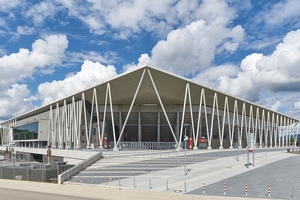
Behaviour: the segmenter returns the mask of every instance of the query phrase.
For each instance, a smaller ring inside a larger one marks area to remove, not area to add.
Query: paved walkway
[[[172,151],[121,151],[117,153],[110,151],[104,151],[104,158],[80,173],[62,185],[51,184],[20,181],[0,180],[0,188],[18,188],[25,190],[90,198],[101,199],[162,199],[166,200],[171,199],[246,199],[254,198],[279,199],[296,199],[300,197],[299,181],[297,179],[296,175],[298,171],[297,167],[300,160],[300,155],[285,153],[286,149],[273,148],[266,150],[257,150],[255,154],[255,166],[246,167],[247,159],[246,150],[211,150],[185,151],[180,152]],[[248,183],[248,196],[244,196],[244,185]],[[267,197],[267,186],[271,185],[271,197]],[[188,173],[184,176],[184,171],[185,161]],[[223,190],[224,183],[226,183],[226,196]],[[204,182],[206,186],[204,195],[202,188]],[[251,154],[249,162],[253,163]]]

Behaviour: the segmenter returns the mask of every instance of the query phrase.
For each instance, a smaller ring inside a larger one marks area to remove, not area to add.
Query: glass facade
[[[13,130],[14,140],[37,140],[38,138],[38,122],[36,122],[34,123],[25,125],[17,127],[16,126]]]

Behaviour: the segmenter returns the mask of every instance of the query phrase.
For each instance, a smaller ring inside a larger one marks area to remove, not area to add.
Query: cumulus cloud
[[[36,99],[34,97],[28,98],[30,94],[30,92],[25,84],[13,84],[8,90],[1,95],[0,102],[0,120],[3,120],[9,118],[13,116],[16,116],[28,111],[29,110],[33,109],[34,107],[31,102]]]
[[[212,63],[217,53],[225,52],[230,53],[235,52],[238,48],[239,44],[244,40],[244,29],[240,26],[230,27],[229,25],[235,16],[235,13],[233,9],[228,7],[226,3],[222,1],[212,0],[214,1],[203,1],[195,14],[199,20],[192,22],[183,28],[179,28],[168,33],[166,40],[159,41],[153,48],[151,52],[151,56],[143,54],[140,59],[145,60],[144,58],[148,56],[146,64],[152,65],[184,76],[194,75],[212,66]],[[124,69],[132,68],[140,66],[141,62],[137,64],[131,64],[131,66],[126,65]]]
[[[115,67],[110,65],[106,66],[103,65],[98,62],[94,62],[85,60],[79,72],[70,74],[63,80],[43,83],[39,85],[38,90],[40,96],[43,100],[43,104],[47,104],[75,93],[84,89],[95,85],[111,78],[117,75]]]
[[[25,112],[33,108],[32,101],[37,100],[34,96],[30,98],[30,92],[26,84],[16,84],[16,83],[32,77],[34,73],[43,70],[51,69],[55,65],[60,63],[63,56],[64,52],[68,45],[68,41],[65,35],[50,35],[40,39],[36,40],[32,45],[32,50],[27,49],[23,48],[19,50],[19,52],[10,54],[0,57],[0,67],[1,71],[0,76],[0,91],[1,95],[0,104],[0,118],[8,118]]]
[[[239,72],[241,71],[240,68],[234,65],[230,64],[223,64],[225,65],[216,66],[209,68],[198,74],[194,77],[191,79],[196,82],[197,82],[202,85],[208,86],[213,88],[217,88],[219,84],[219,82],[223,80],[223,79],[227,79],[230,77],[236,77]],[[223,85],[224,88],[219,87],[219,90],[224,91],[225,91],[226,87],[226,85]]]
[[[3,57],[0,57],[0,66],[1,70],[0,79],[0,91],[6,88],[11,84],[15,83],[26,78],[30,78],[35,71],[60,63],[63,56],[64,52],[68,45],[68,41],[65,35],[51,35],[49,36],[45,36],[45,38],[36,40],[32,45],[32,50],[27,49],[23,48],[19,49],[19,52],[8,55],[4,55]]]
[[[176,26],[181,25],[185,26],[194,21],[201,19],[207,22],[215,25],[222,24],[226,24],[235,17],[235,13],[234,9],[228,9],[228,6],[226,2],[219,0],[189,1],[183,0],[154,0],[150,1],[130,0],[119,1],[117,0],[105,1],[89,0],[87,4],[82,4],[82,2],[60,0],[56,0],[57,3],[68,10],[69,16],[74,17],[81,20],[85,25],[89,27],[90,32],[97,34],[104,34],[110,31],[115,38],[126,39],[145,31],[152,33],[155,33],[156,36],[163,37]]]
[[[242,71],[237,74],[237,77],[233,78],[224,78],[220,83],[219,88],[225,89],[226,91],[230,93],[252,101],[257,101],[262,90],[266,90],[274,92],[291,91],[300,91],[299,85],[300,83],[300,79],[299,75],[300,71],[299,64],[300,66],[300,57],[299,59],[300,51],[300,30],[292,31],[288,33],[282,42],[278,44],[275,51],[270,55],[265,55],[253,53],[245,58],[241,63],[241,67]]]

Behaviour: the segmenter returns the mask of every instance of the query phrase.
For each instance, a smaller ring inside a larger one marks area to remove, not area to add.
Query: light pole
[[[185,145],[185,155],[184,170],[184,175],[188,174],[187,173],[186,166],[186,146],[187,148],[186,142],[188,139],[188,138],[186,134],[186,129],[188,125],[189,127],[189,124],[183,124],[183,125],[185,129],[184,141]]]

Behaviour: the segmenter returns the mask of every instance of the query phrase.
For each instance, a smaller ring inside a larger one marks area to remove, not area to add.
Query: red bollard
[[[245,184],[245,194],[247,197],[248,189],[247,184]]]
[[[268,197],[270,197],[270,185],[268,185]]]
[[[224,182],[223,191],[224,195],[226,195],[226,184]]]
[[[205,183],[203,183],[202,190],[203,190],[203,194],[205,194]]]

